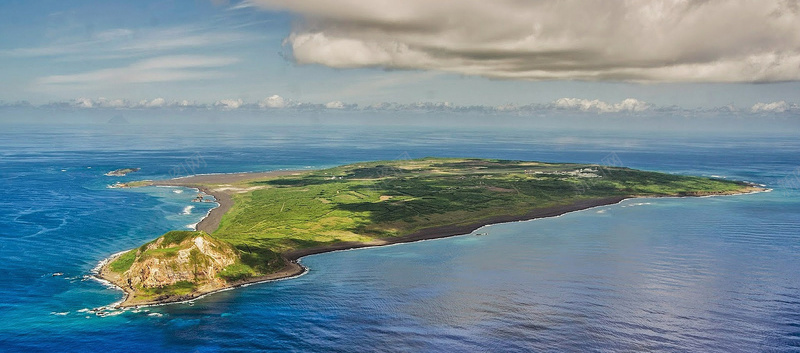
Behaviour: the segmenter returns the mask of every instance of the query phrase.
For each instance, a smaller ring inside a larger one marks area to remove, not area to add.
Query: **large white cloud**
[[[254,4],[268,9],[290,11],[302,17],[285,42],[292,50],[295,60],[302,64],[320,64],[337,68],[373,67],[440,70],[496,78],[546,80],[552,79],[707,82],[759,82],[800,80],[800,6],[795,0],[651,0],[588,1],[582,0],[541,1],[511,0],[370,0],[251,0]]]

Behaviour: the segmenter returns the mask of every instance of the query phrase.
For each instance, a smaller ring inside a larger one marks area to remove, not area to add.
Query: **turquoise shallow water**
[[[188,138],[201,132],[181,126],[155,128],[133,125],[123,131],[105,126],[62,126],[12,125],[0,137],[0,288],[0,351],[248,351],[254,349],[283,351],[603,351],[794,352],[800,350],[800,189],[792,189],[795,168],[800,166],[800,143],[792,133],[765,135],[639,135],[609,132],[507,129],[458,130],[336,126],[314,128],[283,126],[231,127],[199,141]],[[775,192],[727,197],[672,199],[639,199],[547,219],[488,226],[486,236],[465,236],[386,247],[315,255],[302,259],[310,273],[295,279],[255,285],[208,296],[188,304],[167,305],[103,318],[87,311],[119,300],[122,294],[86,277],[101,258],[198,221],[212,205],[189,202],[195,195],[191,189],[157,188],[118,190],[106,188],[114,181],[166,177],[177,171],[203,173],[316,168],[363,160],[420,157],[432,155],[599,163],[614,155],[624,166],[683,174],[716,175],[768,184]],[[106,171],[127,166],[142,167],[141,171],[119,179],[102,175]]]

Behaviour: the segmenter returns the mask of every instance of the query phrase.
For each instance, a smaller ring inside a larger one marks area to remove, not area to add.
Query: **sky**
[[[800,3],[794,0],[755,1],[691,0],[618,1],[428,0],[399,0],[101,1],[4,1],[0,3],[0,105],[28,102],[36,106],[64,102],[76,107],[151,108],[199,106],[235,109],[246,106],[274,109],[310,104],[323,108],[410,107],[419,105],[509,107],[533,105],[598,112],[640,111],[660,107],[678,107],[682,109],[735,109],[753,112],[800,112]]]

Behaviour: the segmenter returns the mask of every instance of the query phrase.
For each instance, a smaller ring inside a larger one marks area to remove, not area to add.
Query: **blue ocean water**
[[[795,132],[698,134],[511,128],[427,128],[326,125],[302,126],[268,125],[209,127],[134,125],[130,126],[7,124],[0,139],[0,351],[175,351],[198,352],[267,350],[278,351],[445,351],[597,351],[800,352],[800,221],[800,140]],[[90,278],[92,268],[108,255],[137,246],[171,229],[184,229],[203,217],[213,204],[192,202],[194,190],[181,188],[108,189],[116,181],[163,178],[188,174],[316,168],[363,160],[413,158],[426,156],[459,156],[596,163],[613,160],[629,167],[683,174],[718,176],[767,184],[774,192],[730,197],[639,199],[553,218],[484,227],[489,236],[465,236],[378,248],[322,254],[301,259],[311,270],[300,278],[256,285],[211,295],[190,303],[161,306],[100,317],[90,310],[118,301],[123,294]],[[104,176],[105,171],[136,166],[142,170],[125,177]]]

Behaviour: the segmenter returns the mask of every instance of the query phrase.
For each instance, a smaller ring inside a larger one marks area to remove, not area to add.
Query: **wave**
[[[194,209],[194,206],[190,205],[189,206],[185,206],[181,214],[185,215],[189,215],[191,214],[193,209]]]

